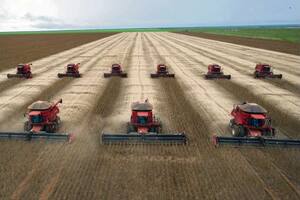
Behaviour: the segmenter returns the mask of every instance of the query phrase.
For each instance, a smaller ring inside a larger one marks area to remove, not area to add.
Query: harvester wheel
[[[56,132],[58,128],[58,124],[55,122],[55,123],[48,125],[45,126],[45,131],[48,133],[55,133]]]
[[[232,128],[233,128],[233,127],[235,123],[234,124],[234,119],[231,119],[229,123],[229,127]]]
[[[128,123],[127,126],[127,133],[136,132],[135,128],[132,124]]]
[[[150,127],[150,132],[155,133],[160,133],[160,127],[152,127],[151,129]]]
[[[32,127],[32,125],[28,122],[30,121],[26,121],[24,124],[24,131],[28,132],[31,131]]]
[[[236,125],[234,124],[232,128],[232,135],[235,137],[244,137],[245,135],[245,131],[243,127],[238,125]]]
[[[270,137],[274,137],[275,135],[275,130],[273,127],[272,129],[265,132],[265,136]]]

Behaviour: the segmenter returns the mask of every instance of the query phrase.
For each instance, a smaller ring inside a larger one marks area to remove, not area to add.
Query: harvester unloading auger
[[[131,107],[132,111],[131,118],[130,122],[128,122],[127,127],[127,133],[123,134],[119,134],[103,133],[101,134],[103,144],[108,144],[131,143],[156,143],[179,144],[186,144],[187,140],[185,133],[175,133],[171,134],[161,133],[161,122],[152,114],[153,106],[149,103],[147,99],[144,103],[137,102],[133,103]]]
[[[11,139],[32,140],[37,140],[44,139],[48,140],[73,141],[73,135],[65,133],[55,133],[58,131],[60,123],[60,119],[58,115],[59,111],[58,104],[63,102],[61,98],[60,100],[55,103],[51,103],[46,101],[38,101],[31,104],[28,108],[26,115],[28,119],[24,124],[24,132],[0,132],[0,139]]]
[[[271,119],[267,115],[267,111],[262,107],[254,103],[244,103],[236,105],[235,104],[231,114],[234,118],[230,120],[229,127],[231,128],[232,136],[220,136],[214,135],[212,139],[215,146],[226,144],[237,146],[245,145],[256,146],[273,146],[296,147],[300,147],[300,139],[278,138],[275,137],[275,130],[271,124]]]

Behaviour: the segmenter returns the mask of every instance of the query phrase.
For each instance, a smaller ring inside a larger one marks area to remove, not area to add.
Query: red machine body
[[[152,73],[151,76],[151,78],[166,77],[170,77],[174,78],[175,76],[175,74],[173,74],[169,73],[168,68],[165,64],[159,64],[157,65],[157,69],[156,73]]]
[[[68,64],[66,68],[66,72],[64,73],[58,73],[58,77],[60,78],[65,77],[74,77],[78,78],[82,76],[81,75],[79,72],[80,63],[76,63],[78,64]]]
[[[221,67],[222,66],[220,66],[216,64],[212,64],[208,66],[208,71],[206,75],[205,76],[206,79],[231,79],[231,75],[224,75],[223,71]]]
[[[31,67],[29,67],[33,64],[19,64],[17,67],[17,69],[16,74],[7,74],[7,77],[10,78],[25,78],[27,79],[32,78]]]
[[[111,68],[111,72],[109,73],[104,73],[104,77],[107,78],[113,76],[114,76],[125,77],[123,78],[127,77],[127,73],[123,72],[122,68],[120,64],[113,64]]]
[[[137,102],[133,103],[131,107],[132,111],[130,123],[129,121],[128,126],[128,133],[132,132],[136,132],[140,134],[146,134],[149,132],[155,133],[159,133],[161,130],[161,123],[155,117],[152,111],[153,110],[153,106],[149,103],[146,101],[143,103]]]
[[[257,104],[253,103],[242,103],[244,104],[235,105],[231,113],[233,117],[230,122],[230,127],[232,130],[232,135],[235,137],[260,137],[264,136],[271,137],[275,136],[275,130],[271,125],[271,120],[267,115],[267,111],[262,107]]]
[[[278,147],[289,147],[300,148],[300,139],[293,139],[285,137],[281,138],[275,138],[275,130],[271,124],[271,118],[269,118],[265,109],[257,104],[253,103],[243,103],[236,105],[235,104],[231,114],[234,118],[230,120],[229,127],[231,128],[232,136],[228,136],[212,135],[212,142],[215,146],[224,145],[242,146],[243,145],[249,146]]]
[[[28,107],[27,115],[28,119],[29,120],[25,122],[24,126],[24,130],[36,133],[43,131],[47,132],[48,133],[54,133],[58,130],[60,122],[60,119],[58,115],[59,111],[58,104],[63,102],[61,98],[59,101],[55,103],[51,103],[46,101],[39,101],[35,102]]]
[[[131,107],[131,115],[130,122],[127,123],[127,134],[121,133],[102,133],[101,137],[102,143],[107,144],[129,143],[167,143],[186,144],[187,138],[184,133],[161,133],[162,123],[153,115],[153,107],[147,100],[143,103],[137,102],[133,103]]]
[[[282,74],[274,74],[273,71],[273,67],[267,64],[257,64],[255,68],[254,77],[257,78],[277,78],[281,79],[282,78]]]

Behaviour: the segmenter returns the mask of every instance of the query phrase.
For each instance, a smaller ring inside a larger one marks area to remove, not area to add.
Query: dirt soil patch
[[[39,59],[47,56],[85,44],[102,38],[110,36],[116,33],[89,33],[87,34],[52,34],[30,35],[8,35],[0,36],[0,71],[6,69],[10,68],[19,63],[24,63]]]

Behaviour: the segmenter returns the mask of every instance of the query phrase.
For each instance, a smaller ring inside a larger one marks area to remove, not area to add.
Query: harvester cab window
[[[250,118],[248,121],[249,125],[255,127],[262,127],[264,125],[264,121],[265,120],[261,119]]]
[[[73,66],[68,66],[67,69],[68,72],[72,72],[73,70]]]
[[[263,71],[266,72],[271,72],[272,71],[270,66],[264,66]]]
[[[120,66],[116,65],[112,67],[112,70],[115,71],[119,71],[119,67]]]
[[[23,72],[23,65],[18,65],[17,70],[19,72]]]
[[[221,71],[220,70],[220,67],[216,66],[212,69],[212,71],[217,72]]]
[[[148,118],[144,116],[138,116],[137,118],[137,122],[140,124],[147,124]]]
[[[43,119],[41,115],[35,115],[31,116],[31,122],[34,123],[40,123],[44,120]]]

